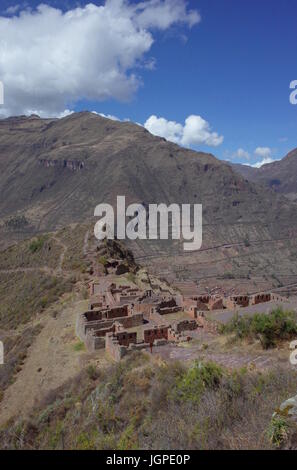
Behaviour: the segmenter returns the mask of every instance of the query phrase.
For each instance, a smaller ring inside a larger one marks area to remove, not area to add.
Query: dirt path
[[[83,254],[85,257],[88,253],[88,244],[89,234],[89,230],[87,230],[87,231],[84,238],[83,249]]]
[[[244,242],[238,242],[234,243],[229,243],[221,244],[204,248],[200,248],[199,252],[206,252],[220,249],[225,248],[242,247],[246,246]],[[291,240],[291,237],[286,237],[284,238],[272,239],[254,240],[250,240],[249,242],[250,246],[255,245],[266,243],[275,243],[280,241],[284,241]],[[135,257],[135,261],[140,261],[150,259],[158,258],[162,258],[162,255],[158,254],[151,254],[153,255],[149,255],[137,256]],[[183,254],[177,253],[176,257],[177,256],[183,256],[181,257],[189,256],[189,257],[193,256],[193,252],[184,252]]]
[[[51,268],[47,266],[26,267],[22,267],[9,269],[0,269],[0,273],[8,274],[22,272],[22,273],[38,271],[43,272],[47,274],[55,276],[55,275],[59,274],[61,275],[65,255],[67,250],[67,247],[58,237],[54,236],[52,238],[59,244],[62,249],[59,259],[58,264],[56,268]]]
[[[44,327],[32,345],[28,350],[28,356],[21,370],[17,375],[16,380],[5,392],[4,397],[0,405],[0,425],[5,423],[7,420],[15,415],[24,415],[29,412],[32,407],[38,401],[40,397],[44,396],[51,390],[56,389],[81,370],[83,360],[87,353],[83,351],[77,352],[74,349],[74,345],[79,341],[75,335],[75,326],[77,314],[86,308],[87,301],[78,301],[64,309],[55,319],[49,312],[43,320]]]
[[[53,236],[53,239],[61,246],[62,250],[59,260],[57,268],[57,272],[62,272],[62,269],[65,256],[67,250],[67,246],[58,238],[59,237]]]
[[[33,267],[5,269],[0,269],[0,273],[7,274],[21,273],[38,272],[42,272],[49,275],[55,276],[57,273],[57,269],[49,268],[48,266],[44,266],[42,267]]]
[[[186,347],[171,345],[167,345],[165,346],[157,346],[153,348],[153,355],[157,355],[166,360],[178,360],[183,362],[187,361],[200,360],[212,361],[228,369],[238,369],[244,367],[250,367],[259,370],[264,370],[272,367],[277,363],[285,367],[289,367],[289,361],[287,357],[283,362],[273,352],[253,353],[249,351],[243,351],[241,354],[239,351],[205,352],[201,351],[200,347],[194,346],[186,346]]]
[[[263,350],[259,344],[253,343],[249,345],[244,343],[236,343],[233,345],[226,345],[226,340],[223,336],[210,334],[202,329],[198,329],[188,334],[194,339],[191,342],[177,345],[173,344],[169,344],[164,346],[155,346],[151,354],[158,356],[164,360],[178,360],[184,362],[198,360],[212,361],[230,370],[238,369],[245,367],[255,370],[264,371],[277,365],[285,368],[290,367],[289,358],[289,348]]]

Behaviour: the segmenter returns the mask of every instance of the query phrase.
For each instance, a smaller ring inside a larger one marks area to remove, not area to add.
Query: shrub
[[[250,242],[248,237],[247,237],[243,240],[245,247],[250,247]]]
[[[225,325],[221,326],[221,333],[235,333],[236,337],[241,339],[246,338],[260,339],[263,348],[267,349],[275,346],[277,340],[288,340],[296,336],[297,332],[297,325],[294,312],[285,311],[281,308],[276,308],[268,315],[263,313],[255,315],[251,317],[241,317],[237,314]]]
[[[108,264],[108,262],[105,256],[100,256],[98,260],[98,262],[104,266],[105,268]]]
[[[24,228],[25,227],[29,225],[29,223],[25,216],[21,215],[23,216],[15,216],[10,218],[9,220],[5,221],[5,226],[10,229],[15,229],[15,230]]]
[[[269,425],[267,433],[271,443],[277,447],[280,447],[288,438],[288,431],[289,427],[288,423],[284,417],[280,416],[274,416],[271,420],[270,424]]]
[[[87,373],[88,377],[92,380],[96,380],[98,378],[98,374],[99,375],[97,370],[95,366],[93,365],[89,365],[87,369]]]
[[[74,350],[77,352],[81,351],[85,349],[85,346],[83,342],[81,341],[77,342],[74,346]]]
[[[216,389],[219,385],[223,374],[221,367],[214,363],[210,362],[203,363],[198,361],[195,361],[192,367],[190,367],[186,373],[177,383],[176,392],[178,397],[183,401],[189,401],[197,404],[200,400],[200,398],[205,389]]]
[[[32,241],[29,246],[29,249],[31,253],[34,253],[41,250],[43,247],[46,240],[46,237],[38,237],[38,238]]]

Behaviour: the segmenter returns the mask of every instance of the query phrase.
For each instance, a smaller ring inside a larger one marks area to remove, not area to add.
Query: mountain
[[[128,203],[135,202],[148,203],[203,203],[203,247],[198,253],[184,253],[181,244],[162,241],[137,241],[132,244],[136,259],[148,265],[159,274],[184,279],[210,279],[228,273],[246,277],[267,275],[280,276],[297,275],[297,251],[294,240],[297,229],[297,206],[268,188],[249,182],[227,164],[216,159],[213,155],[189,150],[152,135],[141,126],[127,122],[113,121],[88,112],[80,112],[61,119],[41,119],[37,116],[11,118],[0,121],[0,236],[3,247],[13,241],[39,232],[56,230],[72,223],[80,223],[92,220],[95,206],[101,202],[115,203],[117,195],[125,195]]]
[[[255,182],[256,178],[256,176],[258,173],[258,168],[252,167],[251,166],[237,163],[226,162],[234,171],[242,176],[246,179],[250,181]]]
[[[277,192],[285,195],[292,200],[297,200],[297,149],[294,149],[281,160],[266,164],[259,168],[253,168],[245,165],[235,164],[231,164],[232,168],[237,172],[252,182],[256,182],[271,188]]]

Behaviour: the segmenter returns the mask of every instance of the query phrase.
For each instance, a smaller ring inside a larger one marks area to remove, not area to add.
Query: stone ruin
[[[268,302],[283,302],[287,300],[277,294],[271,292],[269,293],[259,293],[251,295],[240,294],[231,296],[213,295],[195,295],[184,298],[183,303],[184,307],[188,310],[189,314],[195,319],[200,312],[219,310],[227,309],[230,310],[234,310],[238,308],[244,308],[255,305]]]
[[[181,296],[173,296],[168,293],[163,292],[159,295],[155,294],[150,290],[142,291],[136,287],[132,287],[124,285],[116,286],[113,282],[103,289],[100,282],[91,282],[90,287],[90,293],[89,310],[78,316],[76,328],[77,334],[85,344],[89,352],[104,348],[114,359],[118,360],[135,349],[151,348],[156,345],[166,344],[170,342],[176,342],[190,340],[183,332],[193,330],[199,326],[195,320],[174,321],[172,325],[164,323],[164,315],[184,310]],[[136,332],[127,330],[142,326],[142,338],[138,341]]]
[[[135,350],[144,349],[151,349],[155,346],[192,340],[187,332],[200,328],[212,333],[217,333],[218,323],[206,317],[206,312],[216,310],[241,308],[266,302],[275,301],[283,301],[283,298],[273,293],[262,293],[251,295],[235,295],[226,297],[219,295],[191,295],[187,297],[180,295],[172,295],[167,292],[155,293],[150,289],[143,291],[134,286],[101,283],[96,281],[90,283],[90,294],[89,309],[78,316],[76,328],[78,335],[85,344],[89,351],[95,351],[99,349],[105,349],[114,360],[119,360],[126,355]],[[189,319],[184,319],[166,322],[166,315],[183,311],[189,315]],[[137,328],[138,333],[132,330]]]

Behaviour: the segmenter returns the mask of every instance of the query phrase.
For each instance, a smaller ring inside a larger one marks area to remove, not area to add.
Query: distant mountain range
[[[141,126],[128,122],[113,121],[88,112],[80,112],[61,119],[41,119],[37,116],[8,118],[0,121],[0,236],[3,246],[19,238],[40,232],[54,230],[70,224],[93,220],[94,207],[101,202],[115,203],[116,195],[125,195],[128,203],[203,203],[203,244],[201,252],[186,255],[181,249],[181,245],[159,241],[137,241],[133,246],[135,256],[149,263],[160,273],[171,271],[179,272],[181,277],[209,277],[229,271],[242,276],[250,272],[263,275],[263,268],[269,276],[272,272],[297,273],[297,248],[289,240],[297,234],[297,205],[275,192],[276,187],[282,193],[295,190],[293,169],[287,182],[285,170],[277,171],[285,164],[294,166],[294,154],[290,155],[283,161],[270,165],[273,184],[261,185],[254,183],[248,174],[241,175],[242,167],[231,166],[209,154],[188,150],[151,134]],[[264,175],[265,168],[251,173]]]
[[[281,160],[266,164],[259,168],[254,168],[246,165],[236,164],[229,164],[235,171],[243,176],[250,181],[262,184],[271,188],[277,192],[285,195],[292,200],[297,200],[297,149],[294,149],[285,157]]]

